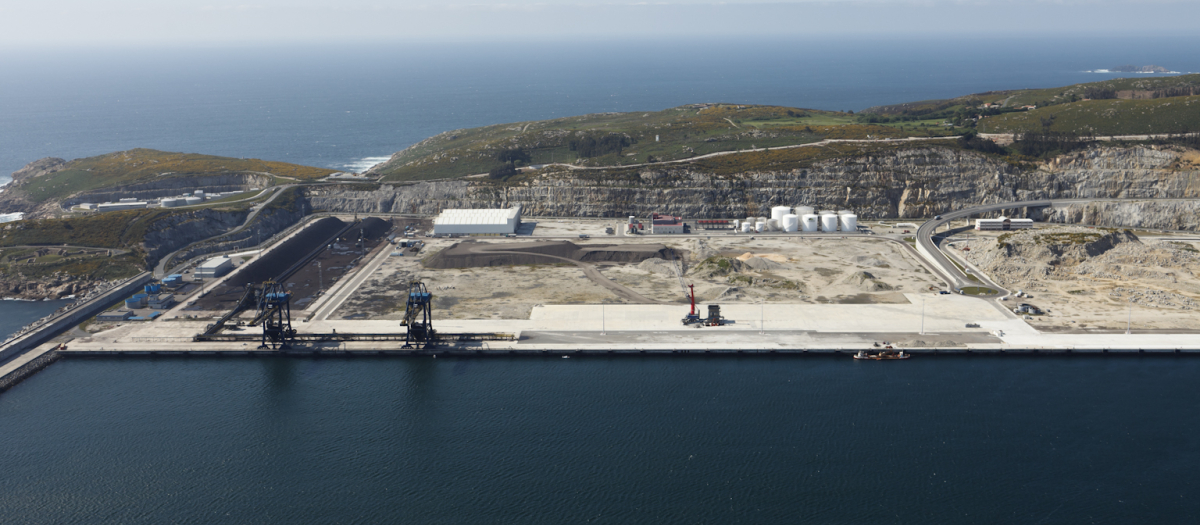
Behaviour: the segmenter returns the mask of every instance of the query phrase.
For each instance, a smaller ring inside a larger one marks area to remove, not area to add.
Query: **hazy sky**
[[[748,0],[643,2],[623,2],[563,0],[481,0],[438,2],[407,0],[0,0],[0,44],[7,48],[61,46],[192,44],[215,45],[263,42],[301,42],[403,40],[411,39],[436,40],[685,37],[738,38],[758,36],[817,36],[833,34],[911,35],[935,38],[977,35],[1052,36],[1059,34],[1096,35],[1106,33],[1159,35],[1192,33],[1200,16],[1200,0],[800,0],[765,2]]]

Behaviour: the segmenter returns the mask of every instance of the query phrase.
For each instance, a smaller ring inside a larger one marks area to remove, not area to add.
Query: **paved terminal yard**
[[[403,341],[350,341],[299,345],[293,350],[303,353],[465,353],[478,354],[599,352],[603,353],[646,352],[723,353],[743,351],[791,352],[849,352],[874,348],[872,343],[887,341],[910,352],[968,352],[1077,351],[1200,350],[1200,338],[1192,334],[1071,335],[1038,333],[1022,321],[988,302],[961,296],[930,296],[923,303],[917,296],[908,304],[806,305],[731,305],[722,309],[729,323],[721,327],[682,327],[678,305],[551,305],[535,308],[529,320],[434,320],[434,327],[441,332],[508,332],[518,336],[517,341],[474,343],[418,351],[402,349]],[[70,342],[66,355],[205,353],[254,353],[256,343],[194,343],[190,337],[204,329],[207,323],[190,319],[127,325]],[[302,333],[375,334],[404,334],[404,328],[392,320],[325,320],[293,324]],[[245,328],[242,333],[257,334],[257,328]],[[979,328],[966,328],[967,323],[979,324]]]
[[[911,352],[1005,352],[1200,351],[1200,336],[1184,333],[1055,334],[1038,332],[999,301],[936,293],[945,285],[904,243],[880,237],[818,238],[713,234],[683,237],[603,235],[581,240],[575,232],[593,232],[604,222],[572,226],[569,221],[544,221],[536,232],[556,234],[536,245],[538,237],[474,239],[483,249],[460,250],[468,263],[433,263],[437,253],[466,239],[430,239],[422,253],[396,254],[380,246],[317,302],[293,306],[293,326],[302,334],[404,334],[400,321],[408,281],[422,279],[434,295],[434,328],[441,333],[510,333],[513,341],[472,342],[421,350],[403,349],[403,341],[328,341],[296,345],[290,352],[331,354],[526,353],[538,354],[675,352],[690,353],[765,352],[855,352],[885,341]],[[100,355],[112,353],[279,353],[273,350],[258,350],[256,342],[192,342],[192,336],[205,330],[211,319],[164,318],[154,322],[129,323],[69,342],[65,355]],[[680,321],[688,309],[679,279],[682,272],[685,281],[695,283],[701,315],[708,303],[720,304],[727,324],[719,327],[684,327]],[[491,261],[477,258],[490,250],[509,259]],[[527,247],[550,256],[545,260],[527,258]],[[260,329],[248,326],[230,333],[258,334]]]

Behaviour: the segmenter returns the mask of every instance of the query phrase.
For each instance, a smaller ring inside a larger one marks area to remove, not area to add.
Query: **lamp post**
[[[926,297],[922,296],[922,305],[921,318],[920,331],[920,335],[924,335],[924,328],[925,306],[925,298]]]
[[[605,307],[602,303],[601,308],[602,306],[602,329],[600,335],[606,335],[605,320]]]
[[[319,260],[317,263],[319,275],[319,292],[324,290],[323,289],[323,275],[321,263]]]
[[[760,334],[765,334],[765,297],[760,300]]]

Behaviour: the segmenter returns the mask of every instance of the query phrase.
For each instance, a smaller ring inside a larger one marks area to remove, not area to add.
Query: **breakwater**
[[[152,280],[152,273],[144,272],[118,284],[106,292],[90,300],[66,310],[41,322],[38,326],[13,338],[0,347],[0,392],[5,390],[30,373],[41,368],[31,365],[50,350],[45,349],[37,356],[38,346],[47,342],[64,331],[103,311],[110,306],[130,295]],[[53,360],[40,362],[42,367]]]

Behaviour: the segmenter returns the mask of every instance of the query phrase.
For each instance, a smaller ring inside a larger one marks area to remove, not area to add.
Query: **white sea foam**
[[[386,161],[390,159],[390,156],[378,156],[374,157],[367,157],[346,163],[342,167],[353,172],[360,173],[378,164]]]

